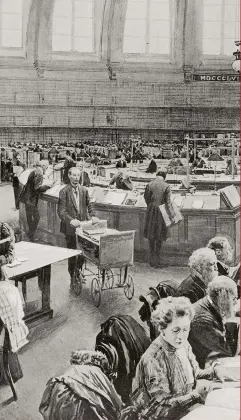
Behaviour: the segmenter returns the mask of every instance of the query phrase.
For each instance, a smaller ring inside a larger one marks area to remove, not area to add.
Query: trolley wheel
[[[112,289],[114,284],[114,275],[111,269],[107,269],[109,270],[106,270],[105,277],[105,281],[104,283],[107,289]]]
[[[80,270],[78,269],[76,269],[74,274],[73,285],[73,289],[76,296],[80,296],[82,292],[82,281],[84,277]]]
[[[100,282],[97,278],[93,278],[92,280],[91,287],[91,293],[92,299],[94,306],[98,308],[100,306],[101,300],[101,289]]]
[[[133,298],[134,292],[134,284],[133,277],[130,275],[129,274],[126,278],[126,279],[123,286],[124,290],[124,293],[128,300],[131,300]]]

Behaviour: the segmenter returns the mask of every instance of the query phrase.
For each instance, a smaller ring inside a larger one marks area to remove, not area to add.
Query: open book
[[[183,416],[182,420],[240,420],[240,410],[230,409],[214,406],[205,406],[207,405],[196,408],[184,417]]]
[[[220,189],[220,196],[221,198],[225,203],[228,208],[234,208],[238,206],[240,206],[240,196],[235,186],[233,185],[231,185],[224,188]]]
[[[235,410],[240,410],[240,388],[236,387],[238,388],[224,388],[213,391],[209,393],[206,400],[205,405],[208,406],[223,408]]]

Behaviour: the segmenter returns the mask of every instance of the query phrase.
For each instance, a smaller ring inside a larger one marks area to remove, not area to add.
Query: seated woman
[[[191,322],[193,315],[193,310],[190,301],[186,298],[182,298],[169,297],[161,300],[152,315],[152,319],[158,326],[160,334],[143,355],[137,367],[136,374],[133,384],[132,391],[132,402],[133,406],[122,411],[122,419],[135,418],[134,413],[136,414],[136,418],[152,420],[156,419],[165,420],[177,420],[184,416],[192,406],[198,403],[204,403],[211,386],[211,382],[201,380],[200,382],[196,380],[204,378],[213,379],[216,374],[216,365],[201,371],[192,352],[191,347],[187,341]]]
[[[231,357],[235,355],[237,351],[239,330],[238,323],[229,321],[235,321],[234,317],[237,303],[237,286],[235,282],[229,278],[224,276],[219,276],[208,285],[207,292],[207,296],[195,303],[194,306],[195,315],[191,325],[189,340],[200,367],[204,367],[208,359],[214,359],[224,357]]]
[[[52,378],[48,382],[42,398],[39,410],[45,420],[117,420],[119,412],[123,405],[121,400],[110,381],[112,380],[113,373],[105,355],[100,352],[83,350],[79,350],[72,353],[70,362],[70,366],[65,369],[63,373]]]
[[[146,173],[150,173],[152,174],[157,172],[157,165],[154,159],[151,159],[151,160],[148,167],[146,171]]]

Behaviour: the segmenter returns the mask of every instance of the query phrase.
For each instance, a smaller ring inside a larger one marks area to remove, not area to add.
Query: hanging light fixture
[[[232,62],[232,67],[234,71],[237,71],[235,72],[240,73],[240,49],[241,41],[235,41],[235,45],[238,47],[237,52],[236,50],[233,54],[235,57],[235,59],[233,63]]]

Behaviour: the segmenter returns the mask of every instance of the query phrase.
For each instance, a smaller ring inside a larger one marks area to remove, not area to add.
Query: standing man
[[[155,180],[151,181],[146,187],[144,195],[145,201],[147,205],[146,220],[145,219],[144,235],[149,241],[150,261],[149,259],[150,265],[156,268],[161,268],[160,257],[160,252],[162,247],[163,241],[166,241],[167,237],[168,230],[163,219],[159,206],[163,204],[167,205],[170,210],[171,206],[171,187],[165,182],[166,174],[164,171],[158,171]]]
[[[89,156],[86,152],[83,147],[81,147],[79,143],[76,143],[75,146],[75,150],[72,154],[72,159],[76,162],[80,161],[84,158],[90,157]]]
[[[19,201],[25,203],[26,215],[29,230],[28,232],[28,236],[31,242],[35,242],[35,235],[40,218],[38,207],[39,194],[49,189],[51,187],[48,185],[43,185],[44,175],[49,165],[48,160],[42,160],[36,164],[36,168],[29,174],[27,182],[25,186],[20,194]]]
[[[66,185],[67,184],[69,183],[69,179],[68,174],[70,168],[76,166],[76,163],[71,156],[71,154],[69,150],[67,150],[66,153],[63,169],[63,181]]]
[[[20,184],[19,182],[19,178],[22,172],[26,169],[26,165],[19,160],[21,159],[17,157],[16,159],[16,163],[13,167],[13,176],[12,183],[14,192],[15,206],[15,210],[19,210],[19,197],[21,190]]]
[[[87,189],[79,184],[81,174],[81,170],[75,166],[69,169],[69,176],[70,184],[63,188],[60,192],[58,206],[58,215],[61,220],[60,230],[65,236],[67,249],[77,249],[76,235],[75,231],[81,224],[80,222],[92,218],[93,223],[98,219],[94,217],[94,210],[91,203]],[[71,288],[74,281],[75,270],[82,268],[84,260],[83,258],[70,257],[68,261],[68,269],[71,280]]]

